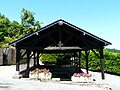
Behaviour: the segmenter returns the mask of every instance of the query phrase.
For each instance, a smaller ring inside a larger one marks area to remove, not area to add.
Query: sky
[[[99,37],[112,43],[113,44],[106,47],[108,48],[112,48],[119,49],[120,51],[120,0],[0,0],[0,13],[5,15],[5,16],[9,18],[10,21],[17,20],[15,21],[21,22],[21,21],[20,17],[22,8],[24,8],[31,11],[35,13],[35,19],[41,22],[43,22],[42,27],[47,25],[59,19],[62,19],[68,22],[85,30]]]

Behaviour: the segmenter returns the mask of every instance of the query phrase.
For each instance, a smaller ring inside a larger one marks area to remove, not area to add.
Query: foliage
[[[104,49],[104,68],[105,72],[113,74],[120,75],[120,53],[116,53],[115,51],[115,53],[106,51],[106,49]],[[89,62],[88,60],[89,64],[88,62],[89,70],[96,71],[100,71],[100,60],[92,51],[89,55],[89,60],[88,58]],[[86,64],[85,57],[82,56],[81,61],[81,66],[82,68],[86,68]]]
[[[56,55],[54,54],[43,54],[41,57],[41,61],[45,63],[47,62],[48,63],[52,63],[50,62],[55,63],[56,63]]]
[[[21,12],[21,22],[23,26],[24,30],[23,34],[25,34],[23,35],[29,34],[35,31],[36,29],[41,28],[41,27],[40,23],[41,24],[38,20],[37,22],[34,17],[35,13],[32,12],[28,10],[23,8]]]
[[[106,72],[114,74],[120,75],[120,53],[119,53],[105,52],[105,72]]]
[[[11,22],[9,27],[8,28],[8,37],[13,38],[17,38],[17,39],[22,37],[23,35],[22,36],[23,32],[23,28],[22,25],[17,22],[18,21],[15,21]]]
[[[118,53],[108,52],[105,48],[104,51],[104,68],[105,72],[113,74],[120,75],[120,53]],[[69,64],[70,59],[73,55],[72,53],[70,56],[69,52],[68,54],[59,54],[61,55],[53,54],[44,54],[41,59],[43,60],[41,61],[52,62],[56,63],[58,62],[60,64],[65,64],[65,62],[68,62]],[[95,52],[90,51],[88,61],[88,69],[94,71],[100,71],[98,72],[102,71],[100,69],[100,59],[93,53]],[[81,55],[81,68],[86,68],[86,66],[85,53],[83,52],[82,51],[83,55]],[[96,52],[98,53],[97,50]]]
[[[4,16],[5,15],[0,14],[0,42],[2,42],[6,39],[3,37],[8,35],[7,31],[8,33],[8,29],[6,28],[8,28],[10,23],[9,19]]]
[[[59,53],[57,54],[43,54],[41,57],[42,62],[46,62],[44,63],[48,62],[46,63],[52,63],[58,65],[65,65],[70,63],[70,59],[73,55],[73,53]]]
[[[88,57],[88,66],[89,70],[98,71],[100,71],[100,66],[99,59],[91,50]],[[85,53],[83,52],[82,51],[83,55],[81,57],[81,66],[82,68],[86,68],[86,64]]]
[[[119,53],[120,53],[120,50],[114,49],[115,48],[112,49],[106,48],[106,51],[110,52]]]
[[[32,12],[23,8],[21,12],[21,23],[18,23],[18,22],[14,20],[15,21],[10,21],[8,18],[1,14],[0,15],[0,47],[5,48],[3,47],[8,47],[8,44],[24,36],[33,32],[39,28],[41,28],[41,24],[43,24],[38,21],[36,21],[34,17],[35,13]]]

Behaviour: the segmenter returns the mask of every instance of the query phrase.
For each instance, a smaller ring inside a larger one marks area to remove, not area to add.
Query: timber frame
[[[102,79],[105,79],[104,72],[104,57],[103,52],[104,46],[111,45],[111,43],[96,36],[84,30],[69,23],[61,19],[60,19],[38,30],[37,30],[31,34],[24,36],[24,37],[17,40],[9,44],[10,45],[16,47],[16,71],[18,71],[20,70],[19,65],[20,65],[20,61],[24,56],[26,53],[27,57],[27,67],[25,68],[29,69],[30,58],[33,56],[34,58],[34,66],[37,65],[39,65],[39,57],[40,53],[56,53],[67,52],[73,53],[78,52],[79,54],[79,62],[78,65],[80,70],[81,66],[81,62],[80,57],[81,59],[82,52],[86,52],[85,53],[84,57],[86,58],[86,72],[89,73],[88,70],[88,59],[90,51],[90,50],[94,52],[96,56],[100,59],[101,75]],[[24,49],[25,51],[26,52],[21,55],[21,50]],[[99,51],[99,54],[94,51],[97,50]]]

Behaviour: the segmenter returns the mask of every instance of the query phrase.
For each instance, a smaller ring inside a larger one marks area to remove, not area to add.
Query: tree
[[[7,27],[8,27],[10,23],[9,19],[4,16],[5,15],[0,14],[0,42],[4,41],[4,36],[7,36],[8,35],[8,31]]]
[[[0,15],[0,47],[3,47],[4,46],[5,36],[9,35],[8,34],[8,27],[10,26],[10,22],[8,18],[1,14]]]
[[[33,32],[39,28],[41,28],[41,24],[43,24],[38,21],[36,21],[34,17],[35,13],[32,12],[23,8],[21,12],[21,23],[19,23],[16,21],[15,20],[11,22],[8,18],[1,14],[0,15],[0,47],[8,47],[8,43],[12,42],[24,36]]]
[[[23,33],[24,35],[29,34],[33,32],[39,28],[41,28],[41,24],[43,24],[38,21],[36,21],[34,17],[35,13],[32,12],[28,10],[23,8],[21,12],[21,22],[24,28]]]

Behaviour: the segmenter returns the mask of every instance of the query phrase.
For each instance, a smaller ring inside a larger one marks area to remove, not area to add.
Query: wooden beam
[[[77,52],[81,49],[75,48],[76,49],[71,49],[65,50],[67,49],[63,50],[60,49],[56,50],[52,49],[54,50],[45,50],[44,47],[21,47],[22,49],[26,49],[32,51],[40,51],[42,53],[53,53],[66,52]]]
[[[51,41],[57,45],[58,43],[48,35],[48,37]]]
[[[65,44],[74,36],[70,36],[67,40],[62,43]]]
[[[33,52],[30,56],[31,59],[33,55],[34,56]]]
[[[43,54],[42,52],[39,57],[40,58]]]
[[[84,57],[87,57],[82,53],[81,51],[81,55]]]
[[[39,38],[40,37],[36,36],[37,38],[33,41],[35,42],[31,44],[31,48],[32,47],[36,44],[37,44],[38,40],[39,42]]]
[[[91,49],[98,58],[100,59],[100,56],[92,49]]]
[[[57,29],[53,30],[51,30],[47,33],[46,33],[43,35],[42,36],[36,35],[36,38],[30,42],[25,43],[24,47],[25,46],[29,46],[28,45],[34,46],[41,38],[46,37],[51,34],[57,31]],[[39,36],[39,37],[38,38],[38,36]]]
[[[89,49],[90,47],[86,41],[85,42],[84,35],[82,38],[81,36],[76,34],[73,32],[71,32],[67,30],[64,31],[66,32],[75,37],[77,37],[75,38],[83,42],[85,46],[87,46]]]
[[[62,41],[62,31],[59,27],[59,41],[63,42]]]
[[[44,47],[21,47],[21,49],[25,49],[33,51],[44,50]]]
[[[76,39],[80,40],[81,42],[82,40],[82,44],[83,42],[86,47],[84,48],[85,47],[81,48],[84,50],[82,51],[89,49],[97,49],[101,47],[97,45],[93,43],[93,44],[86,40],[85,36],[83,34],[82,38],[80,35],[76,34],[73,32],[71,32],[67,30],[64,31],[68,33],[72,36],[77,38]],[[91,48],[91,44],[95,46],[93,46]]]
[[[26,51],[21,55],[20,60],[25,56],[26,53],[27,55],[27,51]]]

